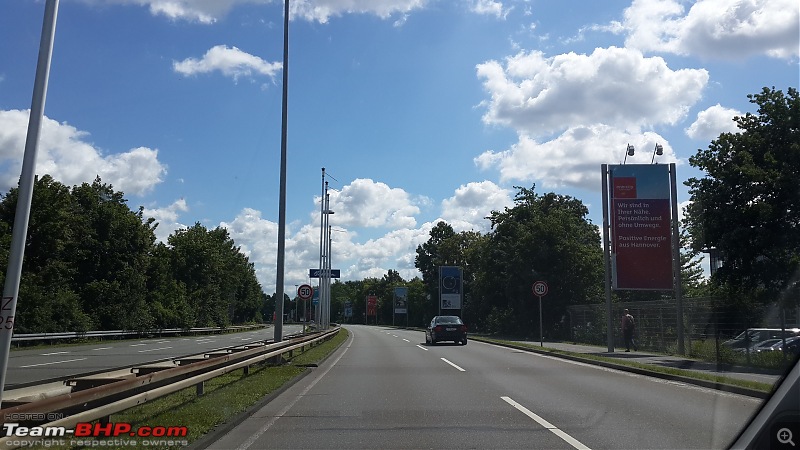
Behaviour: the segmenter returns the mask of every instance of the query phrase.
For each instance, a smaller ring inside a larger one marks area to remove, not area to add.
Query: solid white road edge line
[[[252,435],[243,443],[237,447],[237,450],[246,450],[256,442],[265,432],[269,430],[280,417],[282,417],[302,398],[333,368],[346,353],[353,343],[355,334],[352,330],[348,330],[350,334],[349,337],[349,343],[338,357],[319,375],[293,400],[287,405],[275,416],[261,427],[257,432]]]
[[[552,432],[563,440],[571,445],[576,449],[581,450],[590,450],[590,448],[553,425],[528,409],[507,396],[501,396],[502,399],[512,406],[538,423],[538,424]]]

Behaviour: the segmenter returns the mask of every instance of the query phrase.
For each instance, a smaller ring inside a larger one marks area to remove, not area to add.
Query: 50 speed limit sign
[[[310,285],[304,284],[300,286],[299,286],[297,290],[297,294],[298,298],[305,301],[311,299],[313,295],[313,289]]]
[[[533,284],[532,288],[533,294],[540,297],[545,296],[548,292],[548,287],[546,282],[544,281],[537,281]]]

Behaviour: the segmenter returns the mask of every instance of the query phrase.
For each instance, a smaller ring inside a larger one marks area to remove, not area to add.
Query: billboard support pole
[[[437,286],[438,300],[438,315],[442,315],[442,285],[441,287],[442,281],[442,273],[441,266],[439,266],[438,269]]]
[[[674,291],[676,302],[676,308],[677,322],[676,326],[677,336],[677,350],[679,355],[685,355],[684,334],[684,324],[682,294],[681,265],[680,260],[680,239],[678,219],[677,193],[676,176],[676,163],[671,163],[669,167],[670,179],[672,216],[673,269]]]
[[[604,276],[607,323],[607,351],[610,353],[614,351],[613,332],[613,323],[611,299],[611,273],[610,254],[609,231],[609,199],[608,176],[608,164],[601,164],[602,178],[602,198],[603,220],[602,229],[603,243],[603,255],[605,270],[605,278]]]

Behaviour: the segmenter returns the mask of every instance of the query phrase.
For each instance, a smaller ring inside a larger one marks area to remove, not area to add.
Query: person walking
[[[636,352],[638,349],[634,340],[635,322],[634,317],[630,314],[628,309],[625,309],[621,324],[623,336],[626,348],[626,352],[630,352],[630,348],[633,347]]]

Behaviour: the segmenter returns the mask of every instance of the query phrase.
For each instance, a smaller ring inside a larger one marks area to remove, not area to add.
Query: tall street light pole
[[[19,191],[12,233],[12,239],[0,310],[0,353],[0,402],[2,402],[2,393],[4,389],[14,323],[15,312],[21,277],[23,259],[31,206],[35,175],[36,159],[41,125],[45,104],[58,9],[58,0],[46,1],[34,87],[19,185]]]
[[[322,166],[322,178],[320,202],[320,236],[319,259],[319,263],[317,267],[320,272],[318,274],[318,289],[317,304],[315,307],[315,319],[318,327],[321,329],[322,324],[320,316],[322,299],[322,285],[323,281],[322,277],[323,261],[324,250],[323,243],[324,231],[325,203],[325,168]]]
[[[283,322],[284,280],[285,256],[286,210],[286,181],[287,147],[288,79],[288,49],[289,27],[289,0],[285,0],[284,11],[284,35],[283,58],[283,77],[282,110],[281,149],[280,174],[280,187],[278,241],[276,279],[276,294],[274,334],[274,342],[282,342]]]

